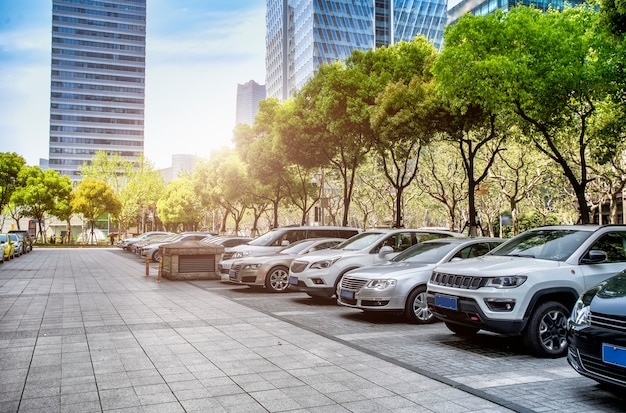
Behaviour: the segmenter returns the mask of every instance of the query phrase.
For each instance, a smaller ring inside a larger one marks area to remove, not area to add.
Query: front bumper
[[[620,332],[592,326],[570,327],[567,335],[568,347],[567,362],[580,374],[599,382],[626,389],[626,332]]]
[[[429,291],[427,295],[427,302],[429,311],[442,321],[462,325],[469,326],[484,330],[506,335],[518,335],[524,330],[527,320],[505,319],[501,318],[497,319],[488,316],[473,298],[457,296],[448,296],[456,301],[456,309],[446,308],[435,304],[435,295],[440,295]]]

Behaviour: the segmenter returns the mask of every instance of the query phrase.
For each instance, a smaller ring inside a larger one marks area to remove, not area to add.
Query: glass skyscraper
[[[346,59],[353,50],[366,50],[403,41],[410,41],[418,35],[423,35],[439,49],[442,43],[444,26],[447,19],[446,0],[267,0],[266,33],[266,84],[267,96],[284,100],[292,96],[313,76],[320,65]]]
[[[541,10],[545,11],[551,8],[563,10],[566,3],[572,5],[581,4],[586,0],[571,0],[567,1],[561,0],[451,0],[448,4],[448,24],[455,24],[464,14],[469,13],[475,15],[484,16],[492,13],[499,9],[507,11],[513,7],[520,5],[531,7],[535,7]]]
[[[237,89],[236,114],[236,124],[247,124],[251,126],[253,125],[255,117],[259,109],[259,102],[266,98],[266,91],[264,85],[260,85],[253,80],[251,80],[244,84],[238,84]]]
[[[144,119],[146,36],[146,0],[52,0],[52,33],[51,90],[49,152],[49,168],[68,176],[73,181],[81,180],[77,169],[85,162],[89,162],[96,151],[103,150],[110,154],[117,153],[127,160],[136,160],[144,151]]]

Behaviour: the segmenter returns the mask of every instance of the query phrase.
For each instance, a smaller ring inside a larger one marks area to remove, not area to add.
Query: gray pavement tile
[[[19,406],[20,412],[61,412],[61,396],[59,395],[54,396],[50,396],[35,398],[23,398],[21,401]]]
[[[18,411],[19,402],[19,398],[18,400],[10,401],[4,401],[0,400],[0,413],[13,413]]]
[[[132,387],[124,387],[122,388],[99,390],[100,398],[103,410],[109,410],[133,407],[139,407],[141,404]]]
[[[64,409],[66,405],[78,404],[96,402],[100,403],[97,391],[86,391],[88,392],[77,393],[61,394],[61,405]]]
[[[90,402],[78,403],[74,404],[62,405],[62,413],[96,413],[103,412],[99,401],[92,401]]]
[[[4,391],[0,392],[0,404],[2,403],[14,401],[18,401],[21,399],[22,395],[22,391],[20,390],[18,391]]]
[[[185,410],[181,407],[179,403],[175,402],[168,403],[154,404],[143,406],[144,413],[185,413]]]
[[[224,413],[228,411],[215,399],[210,397],[205,398],[197,399],[181,400],[181,404],[186,412],[195,413],[197,412],[202,413],[211,412],[220,413]]]
[[[251,402],[249,403],[241,403],[241,404],[225,406],[224,411],[231,413],[267,413],[267,411],[264,407],[259,404],[255,402]]]
[[[141,394],[137,396],[141,405],[144,406],[152,405],[156,404],[175,403],[179,404],[176,396],[168,390],[163,392],[148,394]]]

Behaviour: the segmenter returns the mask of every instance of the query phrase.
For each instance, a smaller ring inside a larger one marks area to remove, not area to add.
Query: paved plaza
[[[156,265],[151,265],[151,276],[145,277],[145,267],[135,257],[120,255],[116,249],[64,248],[36,248],[33,252],[0,265],[0,412],[365,412],[506,412],[507,408],[279,319],[198,287],[198,282],[156,281]]]

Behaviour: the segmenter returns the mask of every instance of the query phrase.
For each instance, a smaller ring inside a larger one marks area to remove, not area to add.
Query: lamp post
[[[319,196],[320,203],[319,212],[320,210],[319,217],[319,223],[321,226],[325,225],[325,210],[328,206],[328,198],[326,197],[325,186],[325,171],[323,167],[320,173],[315,173],[310,183],[315,186],[319,183],[320,187]]]

